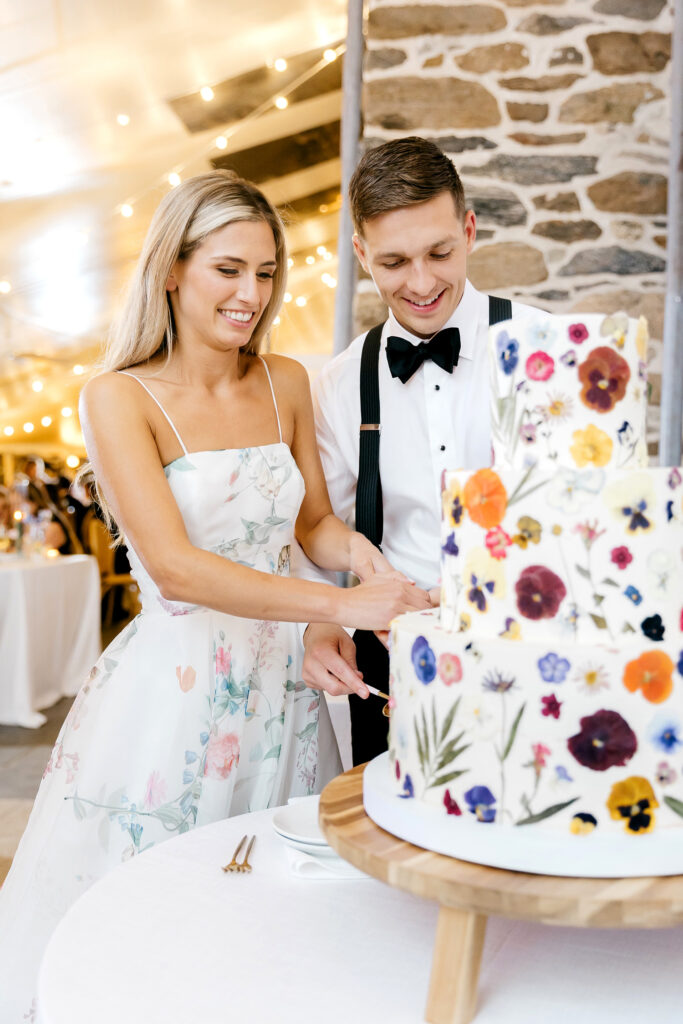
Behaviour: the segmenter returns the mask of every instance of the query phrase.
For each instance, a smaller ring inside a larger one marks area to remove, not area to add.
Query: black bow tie
[[[388,337],[386,349],[388,363],[392,377],[397,377],[405,384],[426,359],[430,359],[450,374],[458,363],[461,346],[459,328],[445,328],[428,341],[415,345],[403,338],[395,336]]]

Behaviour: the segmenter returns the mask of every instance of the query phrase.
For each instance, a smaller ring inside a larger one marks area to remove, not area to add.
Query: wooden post
[[[475,1012],[478,978],[487,920],[485,915],[461,910],[448,906],[442,906],[439,913],[435,945],[425,1019],[430,1024],[469,1024]]]

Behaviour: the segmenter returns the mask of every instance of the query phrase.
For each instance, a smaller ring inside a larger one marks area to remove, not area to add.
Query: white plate
[[[324,836],[318,823],[319,796],[299,800],[277,809],[272,820],[273,828],[280,836],[294,844],[320,847],[329,845]]]
[[[331,857],[339,859],[335,850],[327,844],[312,844],[297,840],[293,840],[283,835],[276,830],[276,834],[285,844],[298,851],[314,857],[326,858]]]

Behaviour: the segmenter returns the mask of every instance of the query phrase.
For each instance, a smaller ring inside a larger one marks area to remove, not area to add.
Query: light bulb
[[[73,455],[69,455],[66,459],[66,465],[70,468],[76,468],[80,465],[80,460],[77,456]]]
[[[202,99],[206,102],[210,102],[214,97],[214,93],[213,89],[209,86],[205,86],[200,89],[200,95]]]
[[[283,58],[277,58],[274,63],[274,67],[276,71],[281,72],[285,71],[287,68],[287,61]]]
[[[177,187],[181,182],[180,175],[175,172],[173,172],[168,175],[168,180],[169,184],[173,187]]]
[[[301,296],[300,296],[296,298],[295,303],[298,307],[303,307],[306,305],[307,301],[305,297]]]
[[[8,294],[11,290],[11,285],[9,281],[5,280],[0,280],[0,294]]]
[[[72,369],[72,372],[76,375],[82,375],[84,372],[84,367],[80,364],[75,364]]]
[[[52,423],[52,418],[49,416],[45,416],[41,418],[41,425],[44,427],[49,427]]]
[[[23,428],[24,432],[28,433],[32,433],[34,429],[34,424],[31,422],[27,422],[23,424]]]
[[[337,58],[337,54],[334,49],[328,48],[323,53],[323,59],[328,63],[332,62]]]
[[[292,301],[292,297],[291,293],[287,292],[285,292],[283,299],[284,303],[288,303]]]
[[[223,135],[216,137],[215,144],[216,148],[220,150],[227,148],[227,140]]]
[[[311,265],[315,264],[315,259],[312,255],[308,255],[305,260],[306,264]]]
[[[13,435],[14,433],[14,428],[11,426],[5,426],[3,431],[5,435],[9,437]]]
[[[132,217],[133,213],[133,207],[129,204],[123,204],[120,209],[121,215],[126,218]]]
[[[281,317],[279,315],[274,318],[273,322],[273,326],[277,326],[279,325],[281,321]]]
[[[319,245],[316,250],[317,254],[321,256],[324,256],[327,251],[326,247],[323,245]]]
[[[130,116],[124,113],[117,114],[116,120],[120,126],[127,126],[130,122]]]
[[[288,101],[286,97],[282,96],[278,96],[274,101],[275,105],[278,109],[283,110],[288,107]]]
[[[66,406],[61,409],[61,415],[65,418],[71,417],[73,413],[73,411],[71,407]]]
[[[34,380],[31,385],[33,391],[37,393],[41,392],[44,386],[42,381],[38,380]]]

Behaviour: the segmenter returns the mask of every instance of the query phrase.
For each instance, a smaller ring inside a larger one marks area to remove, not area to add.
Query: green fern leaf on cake
[[[580,798],[577,796],[567,801],[552,805],[540,812],[528,816],[516,822],[516,826],[529,825],[534,824],[544,820],[558,813],[577,801]],[[682,809],[683,812],[683,804]]]

